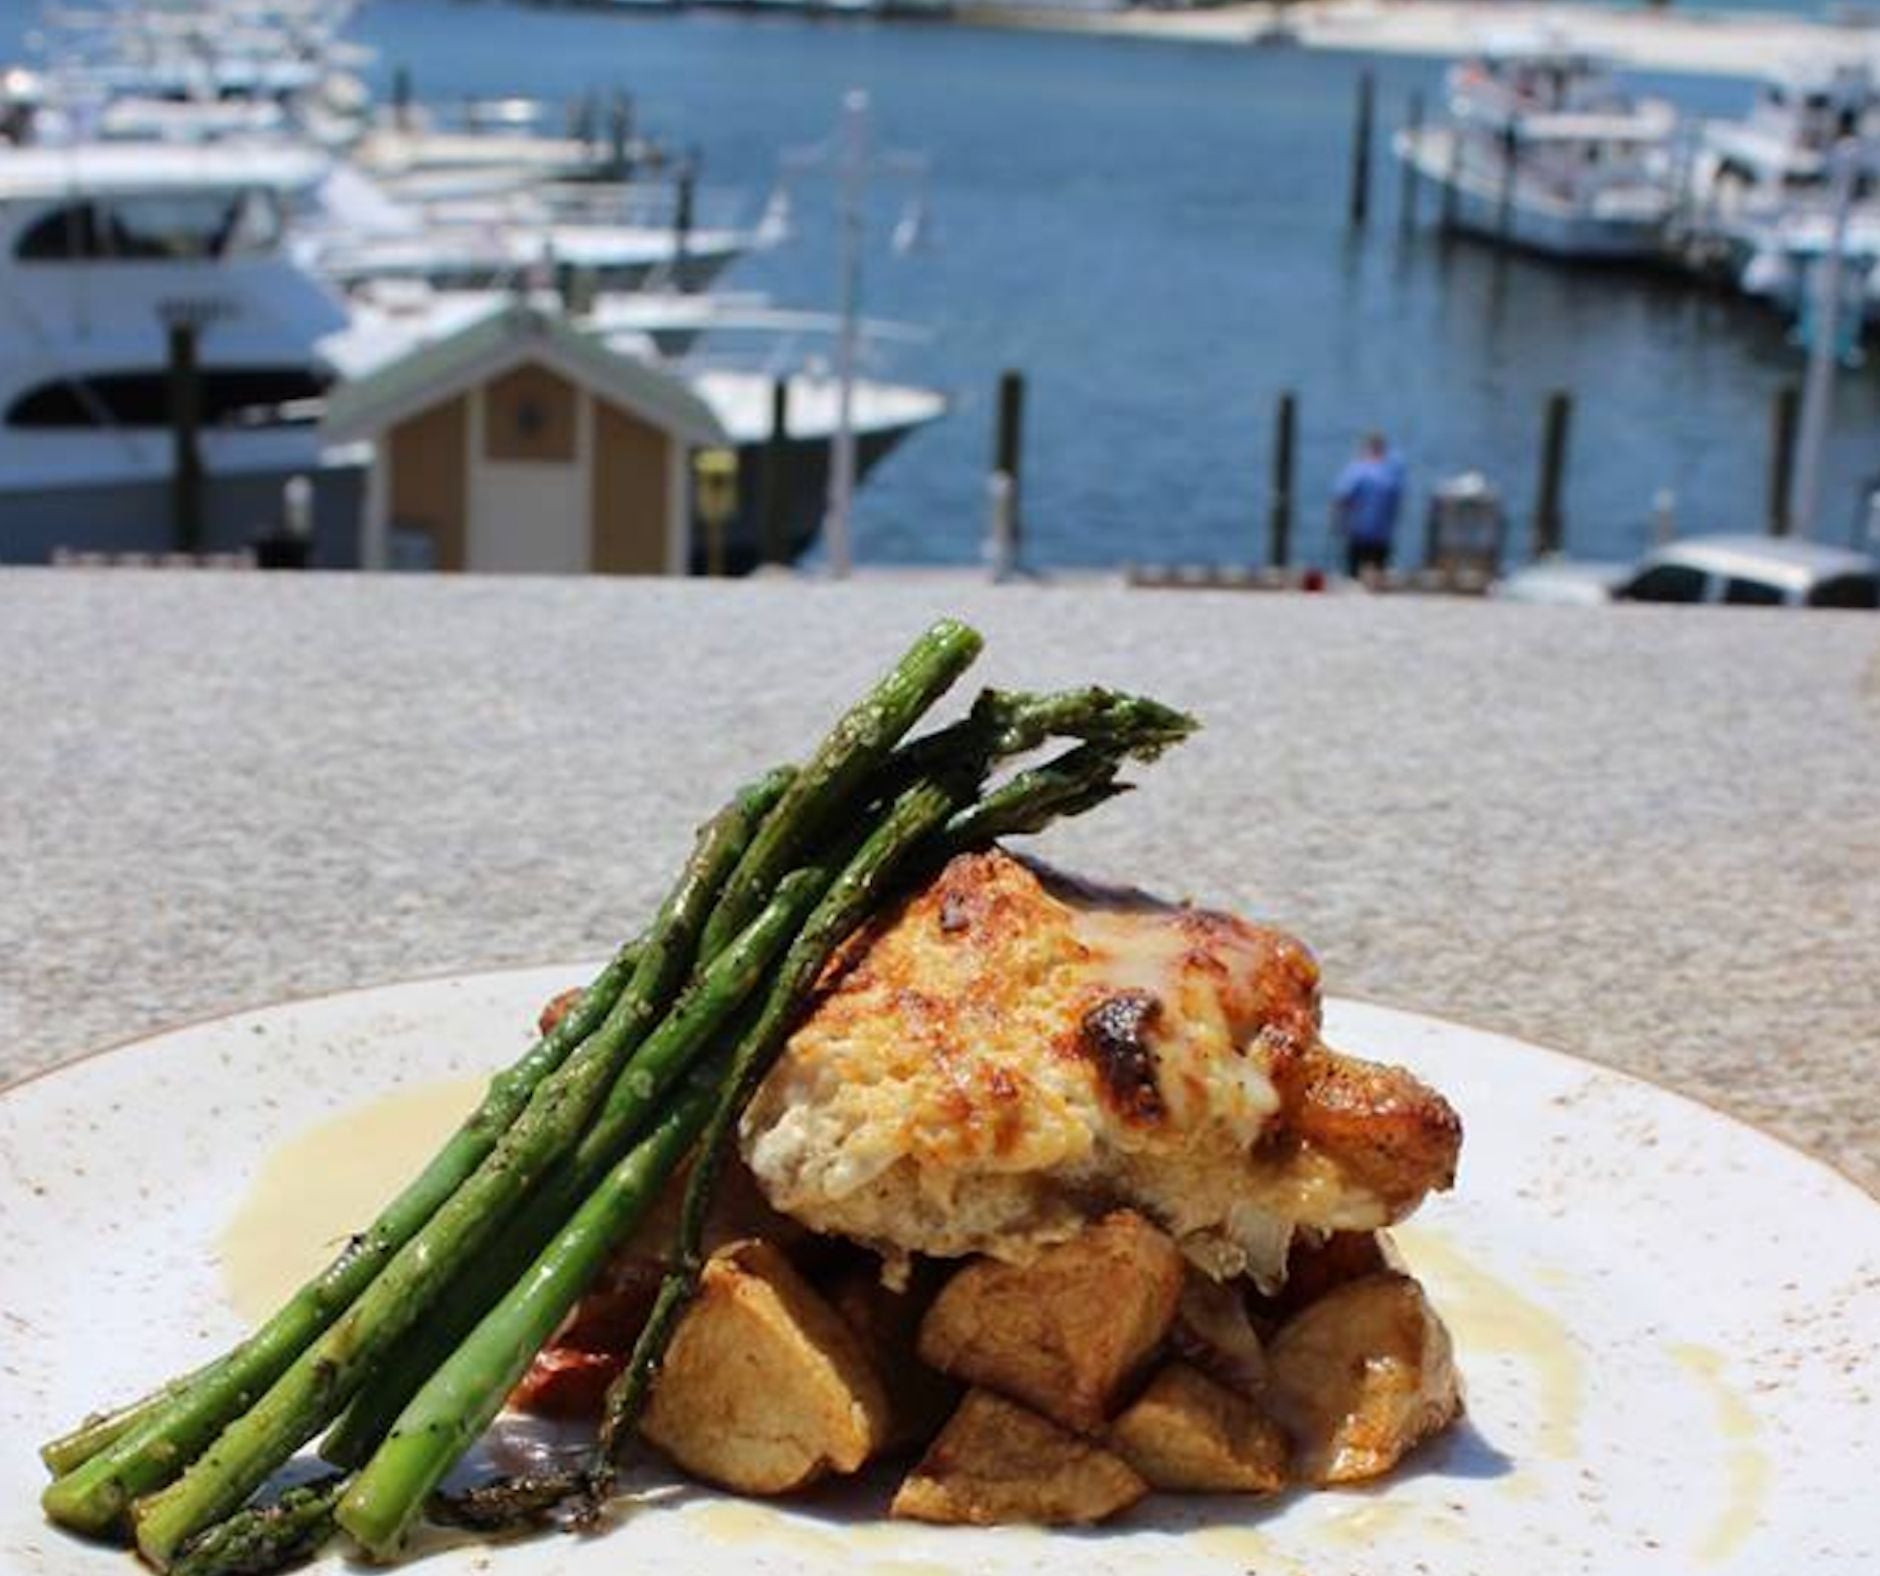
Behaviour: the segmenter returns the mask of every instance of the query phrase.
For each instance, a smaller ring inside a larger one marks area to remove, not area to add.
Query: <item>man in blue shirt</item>
[[[1372,573],[1388,568],[1393,536],[1405,489],[1405,467],[1400,457],[1391,452],[1382,433],[1366,434],[1357,457],[1341,472],[1334,490],[1334,529],[1344,537],[1347,573],[1354,578],[1370,578]]]

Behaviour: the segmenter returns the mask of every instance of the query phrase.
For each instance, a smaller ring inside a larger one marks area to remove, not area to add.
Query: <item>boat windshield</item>
[[[272,194],[258,189],[238,192],[155,193],[83,200],[52,209],[23,231],[15,252],[20,261],[199,261],[267,252],[278,244],[283,227],[279,207]]]

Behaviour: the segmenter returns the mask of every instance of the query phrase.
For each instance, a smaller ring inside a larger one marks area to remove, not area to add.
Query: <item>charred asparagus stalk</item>
[[[604,1019],[555,1072],[539,1083],[528,1103],[487,1156],[331,1324],[163,1491],[135,1502],[132,1516],[139,1550],[161,1569],[186,1538],[236,1509],[293,1452],[340,1411],[393,1341],[428,1310],[455,1264],[484,1249],[534,1184],[574,1145],[615,1076],[661,1013],[689,966],[695,939],[733,866],[749,841],[753,821],[771,796],[768,785],[739,797],[702,829],[696,847],[639,953],[633,973]]]
[[[423,1386],[387,1438],[341,1499],[335,1518],[372,1556],[384,1558],[397,1551],[432,1491],[496,1415],[517,1379],[596,1274],[620,1239],[634,1228],[692,1144],[713,1108],[715,1079],[694,1080],[669,1106],[657,1125],[609,1172],[507,1296]]]
[[[840,719],[802,770],[739,864],[705,933],[702,949],[708,957],[751,919],[786,872],[804,862],[808,851],[837,821],[843,809],[854,809],[858,794],[908,731],[974,660],[984,644],[977,632],[953,620],[940,620],[919,639],[881,683]]]
[[[253,1509],[209,1529],[185,1547],[170,1567],[173,1576],[264,1576],[297,1563],[315,1553],[332,1536],[334,1508],[347,1480],[336,1475],[286,1490],[274,1503]]]
[[[490,1155],[543,1080],[555,1072],[613,1005],[641,956],[638,944],[628,944],[590,984],[576,1008],[520,1060],[493,1080],[482,1102],[414,1181],[317,1277],[305,1285],[266,1323],[225,1357],[169,1390],[159,1391],[108,1421],[127,1425],[84,1427],[47,1446],[43,1454],[56,1471],[71,1462],[42,1495],[43,1508],[56,1522],[96,1536],[119,1524],[130,1501],[170,1482],[228,1422],[241,1414],[369,1284],[454,1192]]]
[[[805,925],[766,996],[761,1015],[738,1044],[687,1185],[673,1261],[626,1370],[610,1388],[588,1488],[589,1500],[598,1501],[611,1492],[614,1464],[624,1440],[636,1424],[681,1313],[694,1294],[702,1265],[701,1240],[705,1216],[735,1120],[797,1022],[819,975],[840,944],[869,913],[894,875],[972,790],[924,780],[906,789],[851,861]]]

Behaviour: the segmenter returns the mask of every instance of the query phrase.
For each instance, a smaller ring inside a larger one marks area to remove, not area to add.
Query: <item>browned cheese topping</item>
[[[1461,1125],[1443,1099],[1404,1071],[1345,1057],[1320,1042],[1319,974],[1311,953],[1292,937],[1233,917],[1079,885],[996,852],[957,857],[927,886],[851,941],[824,981],[820,1000],[745,1115],[743,1152],[771,1204],[814,1229],[849,1236],[894,1255],[987,1253],[1018,1262],[1115,1206],[1136,1207],[1163,1226],[1202,1268],[1277,1281],[1294,1228],[1367,1230],[1396,1221],[1453,1178]]]

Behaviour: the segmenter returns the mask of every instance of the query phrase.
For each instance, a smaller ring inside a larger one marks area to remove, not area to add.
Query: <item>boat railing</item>
[[[730,346],[719,341],[692,348],[672,361],[692,374],[722,373],[753,374],[772,379],[801,377],[817,381],[834,381],[836,374],[832,345],[824,342],[834,338],[834,331],[824,334],[812,329],[796,328],[739,336],[757,342]],[[857,373],[870,380],[884,380],[893,374],[893,338],[869,333],[866,325],[858,329],[856,359]]]

